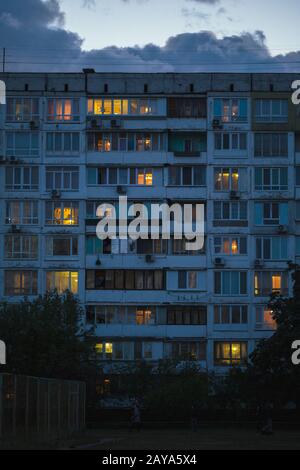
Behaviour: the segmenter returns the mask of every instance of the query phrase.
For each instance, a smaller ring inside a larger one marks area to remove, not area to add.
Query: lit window
[[[146,183],[146,185],[152,185],[153,177],[152,173],[146,173],[145,179]]]
[[[215,342],[215,350],[214,354],[215,358],[215,364],[218,365],[227,366],[238,365],[246,361],[247,357],[247,342]]]
[[[272,290],[275,291],[281,291],[281,276],[279,275],[272,275]]]
[[[46,287],[48,291],[52,290],[57,289],[58,293],[61,294],[65,292],[66,290],[70,290],[73,294],[78,294],[78,272],[73,272],[65,271],[67,272],[59,271],[54,272],[47,272],[46,277]]]
[[[112,114],[112,101],[110,100],[104,100],[103,105],[103,114],[110,115]]]
[[[137,309],[136,312],[136,324],[138,325],[142,325],[146,324],[153,323],[152,318],[152,311],[149,309]]]
[[[239,250],[238,249],[238,244],[237,240],[233,239],[232,242],[231,246],[231,250],[232,254],[238,254]]]

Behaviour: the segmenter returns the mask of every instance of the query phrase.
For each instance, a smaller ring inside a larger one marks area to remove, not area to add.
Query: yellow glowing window
[[[98,354],[102,354],[103,352],[103,343],[98,343],[97,345],[96,343],[95,349]]]
[[[153,177],[152,173],[146,173],[145,179],[146,181],[146,185],[152,185],[153,181]]]
[[[240,359],[241,357],[241,348],[239,343],[233,343],[231,347],[231,351],[232,357],[233,360]]]
[[[145,146],[145,150],[151,150],[151,137],[148,137],[148,135],[145,139],[144,144],[145,142],[144,148]]]
[[[64,208],[63,211],[63,225],[73,225],[77,224],[76,210],[73,208]]]
[[[64,114],[64,120],[69,120],[71,119],[72,111],[72,105],[71,100],[67,100],[65,101]]]
[[[63,117],[63,105],[62,101],[57,101],[56,106],[56,115],[58,116],[56,116],[58,120],[61,120]]]
[[[230,246],[229,239],[224,239],[223,242],[223,250],[224,254],[230,254]]]
[[[70,281],[71,281],[70,289],[73,294],[78,293],[78,272],[71,272],[71,277]]]
[[[271,328],[275,328],[276,326],[276,322],[274,318],[273,317],[273,311],[271,310],[264,310],[264,324],[267,326]]]
[[[237,190],[238,188],[239,174],[237,172],[233,172],[235,173],[232,173],[232,188],[233,190]]]
[[[104,149],[106,152],[110,152],[111,150],[111,144],[110,140],[106,139],[104,141]]]
[[[122,114],[122,101],[120,100],[114,100],[114,113],[115,115],[119,115]]]
[[[136,313],[136,324],[141,325],[150,323],[152,314],[151,310],[137,310]]]
[[[256,273],[254,278],[255,290],[255,294],[257,295],[259,292],[259,277]]]
[[[222,176],[223,188],[224,189],[228,189],[229,187],[229,174],[228,172],[224,172]]]
[[[112,114],[112,101],[110,100],[104,100],[103,111],[103,113],[108,115]]]
[[[138,177],[137,182],[138,180],[138,185],[144,185],[145,183],[145,177],[144,173],[138,173]]]
[[[105,343],[105,353],[108,354],[112,354],[113,352],[113,344],[111,343]]]
[[[93,99],[88,99],[88,114],[93,114],[94,110],[93,105],[94,107],[94,103]]]
[[[123,106],[122,113],[123,114],[128,114],[128,100],[123,100],[122,103],[122,108]]]
[[[101,115],[102,113],[102,100],[94,100],[94,107],[95,108],[90,111],[96,115]]]
[[[232,254],[238,254],[238,245],[237,240],[233,239],[231,244],[231,248]]]
[[[279,291],[281,290],[281,276],[279,275],[273,275],[272,278],[272,290]]]

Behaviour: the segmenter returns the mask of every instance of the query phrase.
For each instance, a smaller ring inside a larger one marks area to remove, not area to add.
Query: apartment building
[[[54,288],[61,292],[68,288],[77,295],[85,309],[87,327],[95,325],[99,361],[108,364],[143,360],[151,362],[166,358],[181,361],[196,361],[202,369],[224,374],[231,366],[242,364],[260,339],[271,335],[275,327],[267,302],[272,291],[290,295],[292,287],[289,264],[300,260],[300,111],[291,101],[291,84],[298,76],[290,74],[171,74],[96,73],[90,69],[77,74],[0,74],[7,88],[6,106],[1,106],[0,159],[0,197],[1,217],[0,290],[1,299],[16,303],[25,295],[30,298]],[[205,207],[205,245],[201,251],[186,251],[186,240],[100,240],[96,237],[97,207],[103,203],[113,203],[117,208],[119,195],[126,195],[129,202],[203,203]]]

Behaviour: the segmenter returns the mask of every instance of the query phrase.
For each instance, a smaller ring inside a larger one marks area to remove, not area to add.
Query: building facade
[[[231,366],[243,363],[261,338],[271,336],[275,326],[267,304],[271,292],[292,293],[290,263],[296,263],[300,255],[300,111],[291,101],[291,84],[298,76],[289,74],[106,74],[85,70],[77,74],[0,74],[6,85],[6,105],[1,107],[0,158],[0,201],[1,213],[0,294],[2,299],[14,303],[55,288],[60,292],[69,289],[77,295],[85,309],[87,327],[95,325],[99,360],[110,362],[169,359],[197,361],[203,369],[224,373]],[[205,203],[205,247],[196,252],[186,251],[186,240],[100,240],[96,238],[97,208],[101,203],[117,203],[119,195],[126,195],[129,202]]]

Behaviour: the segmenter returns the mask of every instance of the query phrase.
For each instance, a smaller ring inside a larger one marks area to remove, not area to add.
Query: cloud
[[[7,45],[7,71],[79,71],[84,67],[92,67],[99,71],[130,71],[134,72],[195,71],[294,71],[292,66],[285,63],[289,61],[300,61],[300,51],[284,55],[272,57],[266,45],[266,39],[263,31],[258,31],[252,34],[248,32],[219,38],[212,31],[203,31],[192,33],[183,33],[170,37],[162,47],[152,43],[142,47],[136,46],[122,48],[114,45],[105,48],[88,51],[83,50],[83,39],[76,33],[66,30],[64,26],[64,15],[57,0],[28,0],[24,1],[10,0],[1,0],[0,21],[0,45]],[[293,67],[296,72],[297,64]]]

